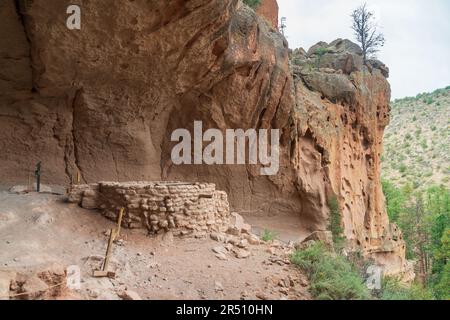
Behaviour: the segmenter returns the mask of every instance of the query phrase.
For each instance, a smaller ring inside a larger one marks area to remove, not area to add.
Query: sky
[[[430,92],[450,85],[450,0],[366,0],[369,9],[375,13],[376,18],[379,29],[385,35],[386,43],[376,57],[385,63],[390,69],[390,79],[393,99],[416,95],[423,92]],[[280,17],[287,17],[287,23],[286,35],[291,48],[303,47],[306,51],[314,44],[320,41],[330,42],[338,38],[345,38],[355,41],[351,27],[351,13],[355,8],[364,3],[364,0],[278,0],[280,11]]]

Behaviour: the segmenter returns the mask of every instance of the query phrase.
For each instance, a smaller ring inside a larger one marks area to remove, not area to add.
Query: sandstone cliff
[[[347,41],[318,45],[328,47],[327,53],[318,59],[314,48],[308,53],[298,49],[292,55],[293,65],[289,61],[289,50],[286,40],[253,11],[237,0],[189,0],[112,2],[108,1],[79,1],[83,16],[81,30],[68,30],[65,23],[68,1],[23,1],[5,0],[0,3],[0,113],[1,155],[0,182],[5,183],[25,182],[36,162],[43,161],[43,180],[48,183],[69,184],[79,170],[82,182],[96,182],[102,180],[177,180],[215,182],[219,189],[228,192],[231,206],[243,214],[272,215],[296,215],[308,232],[328,229],[329,217],[328,199],[335,196],[339,199],[345,233],[351,247],[359,248],[396,272],[405,268],[404,245],[400,233],[388,222],[379,177],[383,130],[389,120],[390,89],[386,80],[387,70],[379,61],[363,67],[359,49]],[[203,121],[204,129],[213,128],[281,128],[281,166],[278,176],[261,177],[257,166],[174,166],[170,160],[170,134],[177,128],[191,128],[195,119]]]

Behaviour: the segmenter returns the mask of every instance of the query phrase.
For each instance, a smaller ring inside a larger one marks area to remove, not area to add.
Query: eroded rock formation
[[[300,49],[293,53],[290,68],[288,43],[274,28],[238,0],[141,0],[122,2],[98,1],[79,1],[82,12],[82,30],[67,30],[66,23],[68,1],[23,1],[5,0],[0,3],[0,132],[1,136],[0,175],[1,182],[26,182],[36,162],[43,161],[43,182],[69,185],[79,171],[82,182],[89,183],[105,180],[176,180],[215,183],[219,190],[227,191],[232,208],[244,214],[275,215],[296,215],[309,232],[327,230],[329,222],[329,199],[337,197],[342,214],[345,234],[352,248],[361,250],[397,272],[405,267],[404,244],[396,230],[389,225],[379,179],[383,129],[389,121],[389,85],[386,80],[387,70],[379,61],[363,65],[359,48],[346,40],[317,46],[328,48],[323,57],[313,48],[307,53]],[[173,146],[169,136],[177,128],[191,129],[195,120],[202,121],[205,130],[209,128],[227,129],[276,128],[281,130],[281,167],[277,176],[260,176],[258,165],[221,166],[193,165],[178,166],[171,164],[170,153]]]
[[[279,9],[278,4],[276,0],[262,0],[260,5],[257,8],[257,14],[267,19],[267,20],[274,28],[278,28],[278,19]]]
[[[360,248],[365,253],[383,264],[389,264],[390,269],[386,273],[397,273],[402,270],[411,270],[411,265],[405,260],[405,244],[397,227],[389,224],[380,179],[382,144],[384,129],[389,122],[390,86],[386,79],[389,74],[389,69],[379,61],[369,61],[363,63],[361,48],[348,40],[339,39],[329,44],[320,42],[306,52],[302,48],[292,52],[291,56],[296,98],[294,116],[295,129],[292,150],[293,165],[298,169],[298,183],[314,200],[311,210],[316,213],[321,207],[313,207],[328,201],[330,193],[337,196],[344,227],[344,234],[351,248]]]

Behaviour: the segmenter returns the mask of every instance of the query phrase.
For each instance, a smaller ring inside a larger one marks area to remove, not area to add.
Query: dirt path
[[[308,299],[305,277],[293,266],[289,264],[286,253],[290,249],[278,242],[251,246],[251,255],[244,259],[239,259],[230,254],[226,256],[227,260],[218,259],[212,249],[223,245],[211,239],[174,238],[169,235],[150,238],[142,230],[123,230],[120,242],[114,248],[111,269],[116,271],[117,277],[113,279],[91,277],[92,270],[100,266],[106,249],[108,229],[114,227],[113,223],[107,220],[95,211],[90,211],[65,203],[62,196],[46,194],[14,194],[4,191],[0,193],[0,276],[9,272],[40,272],[53,263],[63,266],[76,265],[81,268],[81,290],[69,292],[61,299],[79,298],[84,299],[119,299],[118,295],[126,289],[137,292],[143,299]]]

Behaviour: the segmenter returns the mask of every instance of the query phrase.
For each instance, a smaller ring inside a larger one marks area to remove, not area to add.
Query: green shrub
[[[316,63],[316,68],[319,69],[321,62],[323,56],[327,53],[328,53],[328,49],[324,47],[319,47],[315,52],[316,56],[317,54]]]
[[[407,166],[404,164],[400,164],[399,168],[399,172],[401,173],[405,173],[407,170]]]
[[[395,278],[385,278],[384,277],[382,287],[380,299],[385,300],[434,300],[433,294],[429,290],[418,284],[413,284],[409,287],[402,284]]]
[[[445,300],[450,300],[450,262],[447,262],[440,277],[439,282],[436,283],[433,288],[436,294],[438,299]]]
[[[435,275],[432,277],[433,289],[438,299],[449,300],[450,298],[450,264],[449,260],[450,254],[450,232],[449,223],[450,215],[444,213],[437,217],[435,227],[432,232],[435,243],[438,238],[442,238],[438,242],[434,252],[435,259],[433,267],[433,271],[435,271]]]
[[[319,242],[306,249],[295,252],[291,257],[291,261],[302,269],[308,276],[310,283],[310,292],[315,299],[322,300],[366,300],[371,298],[368,290],[365,285],[363,280],[350,262],[343,257],[335,255],[327,250],[325,246]]]
[[[254,9],[258,7],[261,3],[261,0],[244,0],[244,3],[248,5],[250,7]]]
[[[275,240],[278,236],[278,233],[270,230],[268,229],[264,229],[263,233],[261,237],[262,240],[266,242]]]
[[[422,150],[423,149],[427,149],[428,148],[427,141],[426,140],[422,140],[421,143]]]
[[[343,245],[344,239],[342,235],[343,233],[340,209],[339,210],[339,205],[338,201],[336,197],[332,197],[328,202],[328,205],[330,209],[330,216],[329,229],[331,232],[333,236],[333,240],[335,247],[335,248],[339,250]]]

